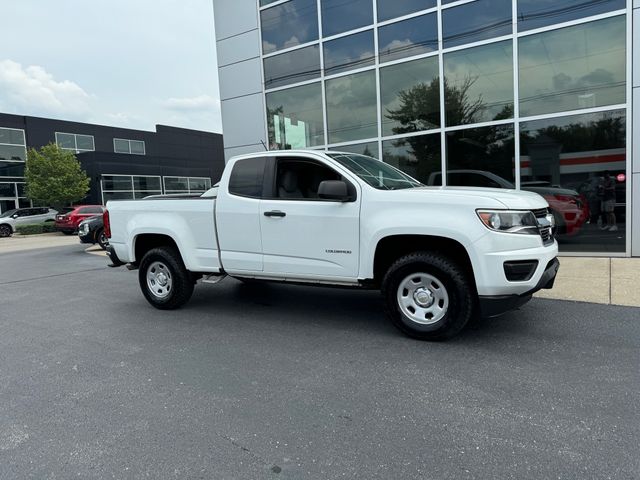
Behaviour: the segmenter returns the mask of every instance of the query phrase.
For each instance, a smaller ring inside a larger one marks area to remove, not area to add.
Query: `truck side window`
[[[275,196],[278,198],[295,199],[318,199],[318,188],[321,182],[327,180],[338,180],[342,179],[341,175],[330,168],[326,166],[311,160],[285,159],[279,159],[277,168]]]
[[[229,193],[241,196],[255,198],[261,198],[263,189],[264,175],[266,160],[264,157],[246,159],[236,162],[231,173],[229,183]]]

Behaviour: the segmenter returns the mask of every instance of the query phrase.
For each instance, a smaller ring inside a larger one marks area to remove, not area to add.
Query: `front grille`
[[[538,209],[532,210],[532,212],[538,221],[538,229],[544,245],[549,245],[554,243],[553,231],[546,219],[549,212],[548,208]]]
[[[546,208],[541,208],[543,209],[538,209],[532,210],[532,212],[535,216],[537,218],[545,218],[548,213],[548,209]]]

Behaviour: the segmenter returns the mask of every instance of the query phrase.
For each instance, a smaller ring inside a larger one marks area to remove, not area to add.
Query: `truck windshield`
[[[367,156],[356,154],[334,153],[327,153],[328,156],[355,174],[372,187],[382,190],[393,190],[413,188],[424,185],[397,169],[383,162]]]

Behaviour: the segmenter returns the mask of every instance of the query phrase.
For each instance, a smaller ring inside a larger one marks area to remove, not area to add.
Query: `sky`
[[[217,132],[222,132],[219,95],[212,0],[2,0],[2,41],[0,45],[0,112],[44,117],[154,131],[157,124]]]

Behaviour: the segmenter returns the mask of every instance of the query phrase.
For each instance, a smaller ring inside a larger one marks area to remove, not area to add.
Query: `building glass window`
[[[204,177],[178,177],[167,176],[163,177],[165,194],[186,194],[203,193],[211,187],[211,179]]]
[[[139,199],[152,195],[158,195],[162,194],[162,190],[160,177],[156,176],[108,175],[102,175],[101,187],[102,185],[103,204],[110,200]]]
[[[379,39],[379,58],[381,63],[393,60],[432,52],[438,50],[438,36],[437,15],[433,13],[394,23],[380,27],[378,31]]]
[[[562,251],[605,252],[624,252],[626,247],[626,191],[627,187],[626,136],[626,121],[624,109],[599,113],[585,114],[525,122],[520,124],[521,166],[521,189],[537,192],[544,197],[556,219],[558,241]]]
[[[270,150],[277,149],[307,148],[324,144],[323,110],[322,103],[322,91],[320,83],[315,83],[274,92],[268,93],[266,99],[269,139],[269,146]]]
[[[0,144],[26,146],[25,135],[23,130],[8,128],[0,128]]]
[[[519,40],[519,74],[520,112],[522,116],[527,116],[624,103],[626,99],[626,27],[625,16],[619,16],[588,23],[564,28],[524,37]]]
[[[25,162],[9,161],[4,161],[0,160],[0,177],[24,177]]]
[[[518,30],[523,31],[538,28],[599,14],[626,8],[626,0],[518,0]]]
[[[57,145],[62,149],[67,150],[72,150],[78,153],[95,150],[94,137],[90,135],[75,134],[56,132],[55,135]]]
[[[318,21],[316,0],[290,0],[290,1],[262,10],[260,14],[261,20],[262,44],[263,53],[266,54],[286,48],[297,46],[318,39]]]
[[[315,45],[291,51],[264,59],[264,67],[265,89],[273,88],[290,84],[301,82],[319,77],[321,72],[319,47],[316,45]]]
[[[122,139],[114,138],[114,153],[129,154],[145,155],[145,142],[143,141]]]
[[[331,148],[330,150],[342,152],[359,154],[369,156],[375,158],[379,158],[378,142],[369,142],[367,143],[363,143],[347,145],[343,145],[338,147]]]
[[[493,38],[512,33],[512,0],[480,0],[442,10],[443,34],[444,49],[456,46]]]
[[[430,57],[380,68],[381,113],[382,131],[383,136],[395,135],[438,128],[440,124],[440,94],[438,57]]]
[[[373,4],[372,0],[321,0],[322,22],[322,27],[323,37],[327,37],[369,25],[373,24]]]
[[[4,160],[11,161],[17,161],[22,162],[26,161],[26,149],[24,146],[8,145],[4,145],[0,144],[0,161]]]
[[[376,89],[376,79],[375,71],[367,71],[326,81],[326,90],[328,139],[328,143],[339,143],[360,140],[377,136]]]
[[[377,0],[378,17],[378,21],[383,21],[420,11],[436,7],[437,4],[436,0]]]
[[[428,134],[384,141],[382,142],[383,160],[388,163],[398,168],[426,185],[433,174],[441,171],[441,147],[440,134]]]
[[[447,185],[474,186],[500,188],[515,188],[514,165],[514,128],[512,124],[467,129],[447,132],[446,136],[447,140],[446,148],[447,160]]]
[[[513,84],[512,41],[504,41],[449,53],[444,55],[446,123],[451,126],[512,118],[514,97]]]
[[[350,70],[373,65],[375,60],[373,30],[366,31],[323,43],[325,75],[331,75]]]

